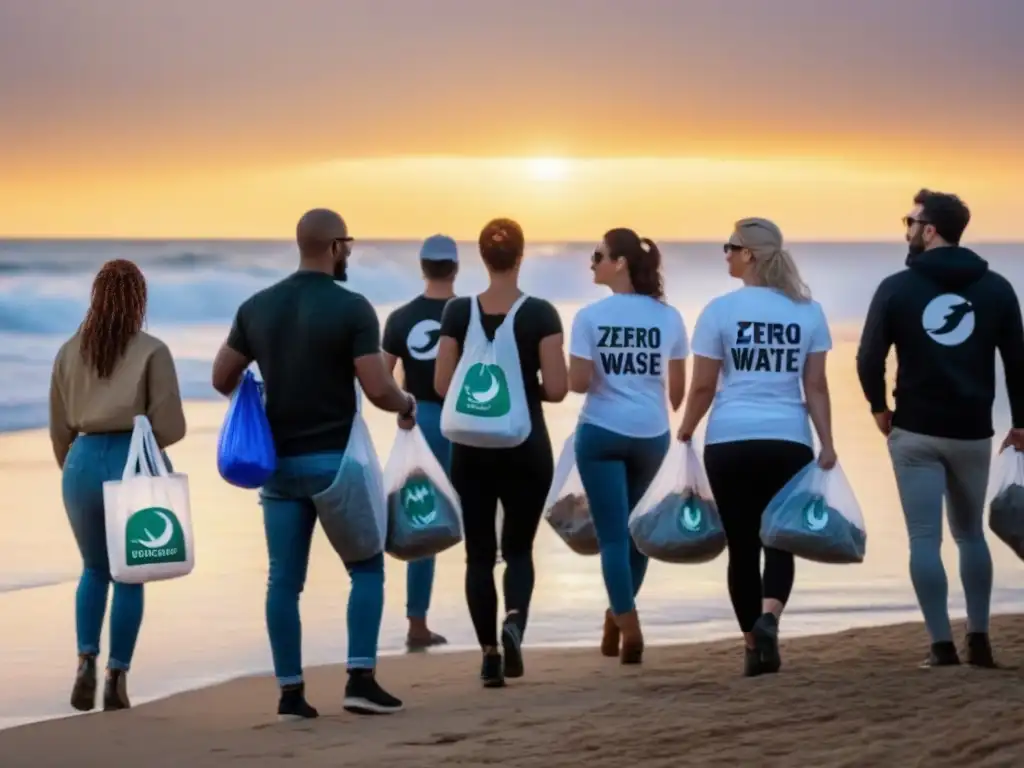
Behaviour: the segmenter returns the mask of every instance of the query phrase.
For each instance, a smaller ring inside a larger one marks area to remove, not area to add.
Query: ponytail
[[[764,258],[755,254],[754,269],[760,283],[765,286],[779,291],[795,302],[804,303],[811,300],[811,291],[801,277],[795,261],[786,249],[777,249]]]

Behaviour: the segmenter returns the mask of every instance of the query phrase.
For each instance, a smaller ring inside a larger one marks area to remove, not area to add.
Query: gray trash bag
[[[431,450],[420,428],[416,426],[411,430],[399,430],[383,473],[384,486],[387,491],[387,505],[388,525],[385,547],[387,553],[403,561],[411,561],[440,554],[463,540],[463,521],[460,500],[443,469]]]
[[[574,448],[575,435],[573,432],[565,441],[554,472],[553,479],[544,507],[544,517],[558,535],[574,553],[587,556],[599,554],[600,549],[587,498],[576,466]]]
[[[726,535],[701,462],[691,444],[673,441],[662,464],[647,490],[630,515],[629,530],[638,550],[649,557],[663,562],[685,564],[697,564],[711,561],[720,555],[726,546]]]
[[[810,561],[831,564],[854,564],[863,562],[866,552],[866,532],[861,511],[852,490],[839,465],[830,470],[822,470],[815,461],[794,476],[774,497],[762,515],[760,536],[764,546],[781,550]]]
[[[348,444],[336,476],[330,486],[312,498],[320,522],[330,543],[344,563],[355,563],[370,559],[384,551],[387,522],[387,514],[380,465],[368,430],[361,416],[356,414]]]
[[[1019,558],[1024,559],[1024,454],[1009,446],[998,457],[994,474],[997,479],[997,491],[990,504],[989,528],[995,535],[1015,552]]]

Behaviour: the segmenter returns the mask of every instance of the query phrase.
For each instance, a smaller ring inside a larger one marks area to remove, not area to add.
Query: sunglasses
[[[727,254],[731,252],[737,252],[743,250],[743,246],[730,243],[724,243],[723,246],[723,252]]]
[[[916,224],[919,224],[923,226],[932,223],[925,219],[911,217],[906,215],[902,220],[904,225],[908,229],[912,227]]]
[[[592,255],[592,263],[596,265],[601,262],[605,255],[599,250],[595,250]]]

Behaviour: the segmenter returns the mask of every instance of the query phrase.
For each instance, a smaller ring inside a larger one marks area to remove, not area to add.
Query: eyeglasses
[[[922,226],[930,224],[931,222],[925,219],[906,216],[902,219],[904,225],[908,229],[912,227],[916,224],[921,224]]]
[[[731,243],[724,243],[723,246],[723,252],[727,254],[731,252],[735,252],[743,250],[743,246]]]
[[[604,254],[599,250],[595,250],[592,255],[592,263],[596,265],[604,258]]]

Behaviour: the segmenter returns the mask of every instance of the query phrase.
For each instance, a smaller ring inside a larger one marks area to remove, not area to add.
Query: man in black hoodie
[[[1024,451],[1024,331],[1019,303],[1011,284],[975,253],[958,245],[971,217],[967,206],[956,196],[922,189],[914,199],[915,207],[904,219],[909,250],[905,270],[883,279],[873,297],[864,326],[857,358],[859,380],[880,430],[887,438],[910,539],[910,574],[933,645],[925,666],[959,665],[959,655],[953,642],[947,604],[948,584],[940,553],[944,496],[950,527],[959,552],[968,616],[967,661],[974,666],[995,667],[988,632],[993,567],[983,528],[993,433],[992,410],[995,393],[995,352],[1002,357],[1013,425],[1004,442]],[[894,411],[889,410],[885,383],[886,357],[895,344],[898,361]]]

